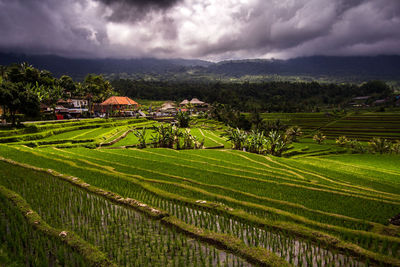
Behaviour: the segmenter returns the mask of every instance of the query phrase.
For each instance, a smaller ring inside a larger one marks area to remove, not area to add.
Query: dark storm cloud
[[[104,4],[112,9],[112,14],[108,16],[109,20],[114,22],[129,21],[136,21],[142,19],[148,12],[156,10],[166,10],[182,1],[180,0],[95,0]]]
[[[90,9],[84,1],[75,0],[57,1],[48,0],[36,1],[18,0],[12,1],[0,0],[0,31],[1,35],[0,44],[0,48],[4,51],[47,54],[58,54],[70,56],[95,56],[98,52],[99,44],[108,44],[107,35],[102,24],[95,23],[88,21],[97,15],[87,11],[84,17],[78,12]]]
[[[198,49],[199,55],[224,55],[240,58],[244,55],[257,57],[261,55],[283,57],[289,57],[320,54],[335,55],[352,55],[400,54],[400,0],[354,0],[350,1],[346,0],[335,1],[327,0],[305,1],[299,0],[297,1],[280,1],[281,5],[277,4],[271,8],[271,1],[259,1],[253,8],[251,14],[244,18],[242,13],[238,13],[235,19],[242,22],[240,34],[233,35],[228,32],[220,36],[219,41],[212,44],[206,43]]]
[[[0,0],[0,50],[33,53],[41,53],[80,57],[193,57],[216,60],[234,58],[277,57],[284,58],[311,55],[359,55],[400,54],[400,0],[166,0],[162,1],[150,0],[66,0],[62,1],[50,0]]]

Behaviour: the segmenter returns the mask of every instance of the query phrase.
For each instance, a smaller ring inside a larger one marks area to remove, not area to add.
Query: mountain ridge
[[[214,63],[209,61],[194,59],[164,59],[148,58],[126,59],[116,59],[110,58],[100,59],[67,58],[54,55],[31,55],[7,53],[0,53],[0,65],[8,65],[12,63],[18,63],[27,62],[37,68],[49,70],[56,76],[66,74],[81,81],[88,73],[105,74],[118,74],[122,73],[133,74],[163,75],[180,74],[185,75],[193,71],[204,76],[211,75],[218,75],[228,77],[275,75],[288,76],[305,76],[316,77],[323,76],[356,78],[362,80],[379,79],[400,81],[400,55],[362,56],[319,56],[301,57],[284,60],[280,59],[253,59],[227,60]]]

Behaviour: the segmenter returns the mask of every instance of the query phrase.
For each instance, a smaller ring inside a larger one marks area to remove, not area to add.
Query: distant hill
[[[237,77],[245,75],[259,75],[274,74],[283,76],[288,75],[320,76],[349,77],[353,76],[371,79],[391,79],[400,80],[400,56],[386,56],[364,57],[338,57],[316,56],[304,57],[285,60],[247,60],[225,61],[214,64],[208,67],[209,73],[214,73]]]
[[[51,55],[34,55],[10,54],[0,53],[0,65],[8,65],[12,63],[18,63],[27,62],[37,68],[49,70],[56,76],[60,76],[65,74],[77,79],[82,79],[89,73],[104,74],[117,73],[138,73],[161,74],[168,72],[177,72],[184,71],[188,68],[199,66],[204,67],[208,66],[213,63],[200,60],[170,59],[156,59],[152,58],[130,59],[81,59],[67,58]]]
[[[56,77],[66,73],[75,79],[82,80],[89,73],[104,74],[109,75],[125,73],[129,75],[133,74],[160,75],[167,77],[177,74],[186,77],[194,73],[199,77],[204,78],[216,76],[232,77],[276,75],[282,76],[331,77],[335,77],[339,80],[358,81],[375,79],[400,81],[400,56],[348,57],[339,57],[317,56],[296,58],[287,60],[246,60],[224,61],[216,63],[200,60],[143,58],[139,59],[76,59],[50,55],[28,55],[0,53],[0,65],[7,65],[14,63],[27,62],[37,68],[50,70]]]

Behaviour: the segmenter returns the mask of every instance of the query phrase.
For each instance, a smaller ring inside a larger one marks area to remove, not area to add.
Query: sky
[[[277,58],[284,59],[296,57],[318,55],[333,55],[338,56],[400,54],[400,0],[157,0],[0,0],[0,51],[30,54],[53,54],[67,57],[82,58],[138,58],[145,57],[168,58],[194,58],[214,61],[253,58]]]

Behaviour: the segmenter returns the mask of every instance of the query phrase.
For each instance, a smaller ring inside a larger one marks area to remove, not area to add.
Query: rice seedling
[[[89,266],[93,265],[102,266],[114,266],[114,264],[105,258],[103,254],[89,244],[81,240],[74,234],[70,232],[62,231],[52,228],[42,220],[20,196],[11,191],[0,186],[0,230],[2,234],[0,238],[2,249],[7,251],[6,258],[1,258],[1,263],[12,266],[28,265],[31,266]]]
[[[151,265],[161,265],[178,260],[183,262],[187,265],[202,265],[206,262],[212,262],[213,266],[228,258],[228,262],[238,262],[242,265],[247,266],[247,262],[234,255],[215,248],[196,240],[189,238],[183,234],[165,226],[159,221],[151,219],[129,208],[114,204],[101,197],[90,194],[79,188],[72,186],[68,183],[47,175],[40,175],[40,179],[35,174],[26,179],[23,175],[11,177],[1,177],[0,182],[21,194],[29,203],[43,218],[54,226],[76,232],[84,239],[100,248],[112,260],[120,265],[141,266],[149,264],[151,254]],[[211,249],[215,249],[215,253],[210,253]]]

